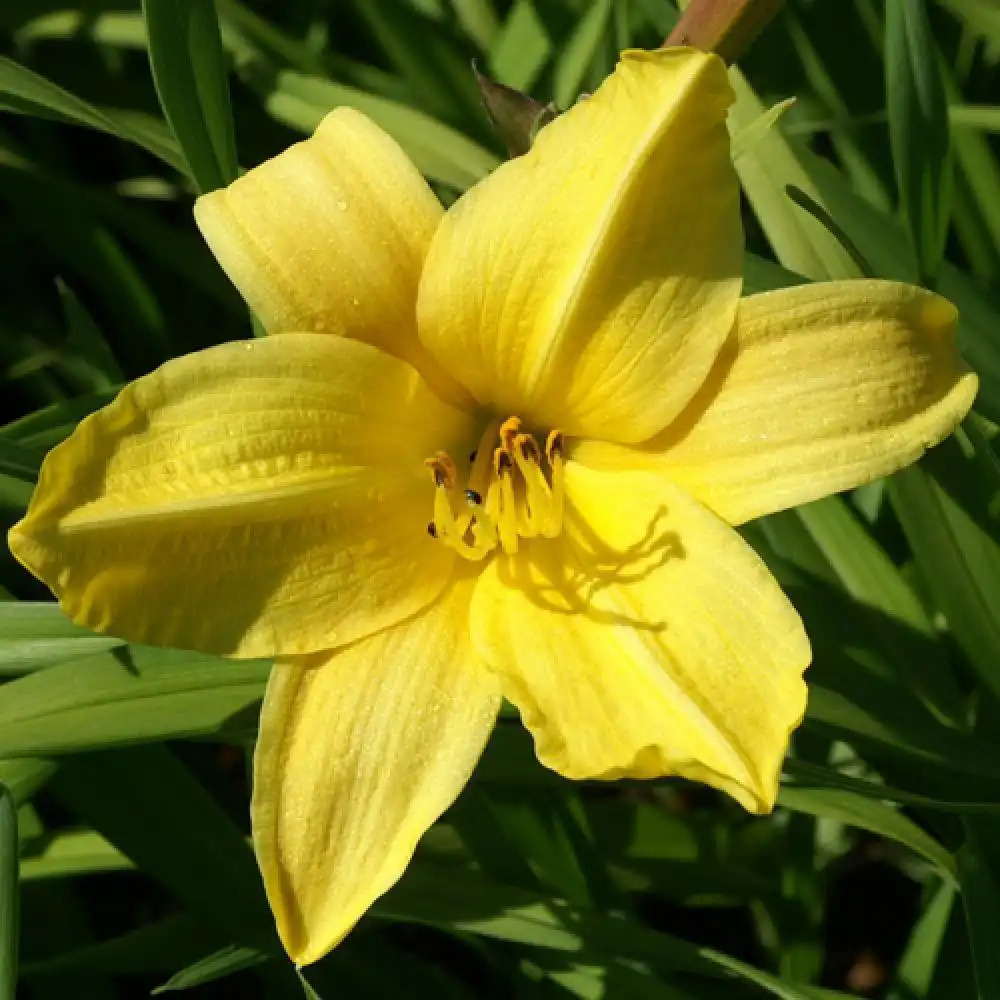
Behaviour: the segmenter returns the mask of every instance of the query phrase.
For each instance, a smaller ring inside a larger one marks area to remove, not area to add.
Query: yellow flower
[[[227,344],[173,361],[131,385],[48,456],[26,518],[10,532],[14,555],[52,588],[74,621],[133,640],[276,660],[262,712],[253,797],[254,844],[285,948],[303,965],[323,956],[400,876],[422,834],[466,784],[505,696],[518,707],[544,764],[571,778],[687,776],[721,788],[755,813],[772,808],[788,736],[803,714],[809,646],[798,617],[761,562],[730,525],[890,473],[948,434],[970,407],[977,383],[954,354],[954,307],[914,286],[872,281],[810,285],[741,299],[742,225],[724,118],[732,93],[717,57],[675,50],[628,54],[599,91],[544,129],[530,154],[504,165],[445,213],[399,148],[359,113],[335,110],[312,137],[197,203],[196,219],[218,259],[273,335],[260,341]]]

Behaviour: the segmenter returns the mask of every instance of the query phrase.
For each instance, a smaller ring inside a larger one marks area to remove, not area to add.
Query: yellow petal
[[[645,456],[602,445],[582,445],[576,456],[587,463],[628,466],[650,461],[733,524],[865,483],[910,463],[949,434],[970,409],[979,383],[955,352],[956,309],[945,299],[913,286],[886,281],[847,281],[807,285],[753,296],[741,301],[735,341],[721,356],[716,370],[678,423],[644,447]]]
[[[459,400],[468,399],[438,369],[416,338],[415,309],[418,281],[428,247],[444,211],[418,171],[394,141],[365,116],[349,108],[337,108],[322,121],[314,135],[245,174],[228,187],[202,196],[195,205],[195,219],[216,258],[271,334],[291,331],[330,332],[369,343],[412,363],[437,388]]]
[[[253,820],[255,848],[282,942],[298,964],[312,963],[334,948],[372,904],[400,878],[422,834],[454,800],[467,781],[491,731],[500,703],[497,683],[468,646],[469,582],[461,581],[417,617],[343,649],[277,663],[266,690],[254,763]]]
[[[789,733],[800,722],[807,698],[802,676],[811,652],[799,618],[761,561],[734,531],[661,475],[646,471],[600,472],[569,462],[565,471],[568,507],[565,536],[557,542],[534,542],[519,556],[498,560],[487,570],[473,596],[472,637],[502,681],[505,696],[519,707],[542,762],[569,778],[653,777],[675,773],[721,788],[753,812],[771,809]]]
[[[742,239],[737,182],[730,162],[725,117],[732,95],[722,62],[717,57],[679,48],[655,53],[629,52],[600,89],[542,130],[531,152],[506,164],[463,197],[447,214],[433,241],[419,289],[419,335],[443,366],[496,414],[517,414],[536,427],[560,427],[568,434],[631,441],[644,440],[665,426],[699,388],[731,327],[741,284]]]
[[[244,656],[311,652],[358,638],[415,612],[440,593],[452,568],[448,551],[425,534],[433,489],[422,460],[436,448],[464,446],[467,417],[441,403],[412,368],[368,345],[325,335],[290,334],[253,342],[227,344],[173,361],[126,387],[113,403],[83,421],[70,438],[48,454],[26,516],[10,533],[11,550],[24,565],[53,589],[66,613],[78,623],[131,640]]]

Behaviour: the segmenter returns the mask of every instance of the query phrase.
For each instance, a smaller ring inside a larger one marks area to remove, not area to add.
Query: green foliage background
[[[245,761],[268,666],[124,644],[74,628],[3,551],[0,611],[0,997],[113,999],[188,988],[203,997],[635,998],[832,1000],[844,989],[901,1000],[996,1000],[1000,993],[1000,471],[994,436],[1000,401],[1000,10],[992,0],[793,0],[741,63],[732,118],[746,200],[747,290],[866,273],[923,282],[951,297],[961,309],[961,348],[983,380],[976,411],[951,440],[893,479],[752,524],[747,532],[803,613],[815,650],[809,711],[788,761],[777,813],[755,820],[712,793],[676,782],[592,786],[563,783],[538,766],[514,716],[505,716],[468,791],[426,838],[410,871],[339,950],[300,980],[280,955],[248,845]],[[310,131],[329,108],[346,103],[365,111],[399,140],[448,203],[504,155],[481,109],[470,59],[504,82],[565,106],[601,81],[622,47],[657,45],[678,16],[669,0],[216,0],[217,19],[206,0],[85,0],[3,0],[0,18],[0,513],[6,528],[24,509],[42,454],[123,383],[172,356],[251,333],[251,319],[196,234],[190,211],[194,193],[221,185]],[[758,119],[768,105],[793,95],[796,104],[767,132]]]

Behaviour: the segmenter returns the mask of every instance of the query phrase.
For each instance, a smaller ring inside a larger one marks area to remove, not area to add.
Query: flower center
[[[428,533],[469,560],[481,560],[498,548],[510,556],[518,551],[519,538],[556,537],[562,529],[564,497],[563,434],[557,430],[550,431],[545,440],[544,453],[533,435],[523,432],[519,417],[511,417],[502,422],[494,420],[486,429],[475,452],[470,457],[468,478],[464,489],[460,489],[456,464],[446,452],[439,452],[426,461],[435,483],[434,518],[428,525]]]

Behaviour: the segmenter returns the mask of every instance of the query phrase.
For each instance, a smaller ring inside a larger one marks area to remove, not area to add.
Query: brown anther
[[[538,463],[540,462],[541,454],[539,447],[533,436],[529,434],[523,433],[518,435],[514,442],[514,446],[520,449],[520,453],[526,460]]]
[[[554,459],[563,457],[564,441],[562,432],[558,430],[552,430],[547,436],[545,449],[547,459],[551,465]]]
[[[433,539],[438,539],[438,533],[436,525],[434,521],[430,521],[427,525],[427,532],[429,536]]]
[[[483,503],[482,495],[478,492],[472,489],[467,489],[464,493],[466,500],[470,503],[476,506],[481,506]]]
[[[434,457],[426,460],[425,464],[431,471],[436,486],[451,488],[455,485],[457,478],[457,472],[453,461],[446,452],[437,452]]]

